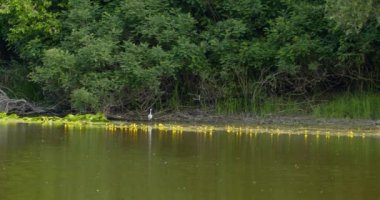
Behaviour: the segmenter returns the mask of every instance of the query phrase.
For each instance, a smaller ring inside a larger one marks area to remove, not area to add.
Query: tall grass
[[[272,114],[278,115],[304,114],[308,113],[317,117],[330,118],[340,118],[363,119],[380,119],[380,94],[368,93],[363,93],[359,94],[344,94],[324,103],[312,106],[301,103],[291,99],[277,98],[269,98],[262,100],[259,102],[254,102],[244,101],[243,99],[231,98],[218,102],[216,108],[217,113],[229,115],[234,114],[239,114],[243,113],[247,114],[260,116]]]
[[[326,103],[316,106],[313,110],[313,114],[318,117],[333,118],[345,118],[360,119],[358,118],[367,119],[380,119],[380,94],[362,93],[364,94],[345,94],[334,99]]]
[[[230,115],[244,113],[248,112],[246,111],[251,109],[250,108],[244,100],[236,98],[229,98],[218,102],[216,105],[216,109],[217,113],[221,114]]]
[[[259,108],[259,114],[262,115],[274,114],[281,115],[298,114],[306,112],[306,111],[303,107],[303,103],[297,101],[289,98],[285,99],[281,98],[272,98],[265,100]]]
[[[285,99],[276,97],[278,98],[267,98],[258,102],[248,101],[242,100],[244,99],[230,98],[225,100],[217,103],[216,108],[217,113],[230,115],[233,114],[239,114],[244,113],[246,114],[262,116],[263,115],[276,114],[280,115],[285,114],[296,114],[303,113],[302,104],[294,100],[290,99]]]

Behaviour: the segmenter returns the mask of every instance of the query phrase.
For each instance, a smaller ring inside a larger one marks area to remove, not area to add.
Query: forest
[[[0,0],[0,90],[15,99],[24,99],[35,104],[78,113],[121,113],[129,111],[168,110],[199,108],[227,115],[245,113],[252,115],[305,113],[325,117],[360,118],[380,118],[380,9],[380,0]]]

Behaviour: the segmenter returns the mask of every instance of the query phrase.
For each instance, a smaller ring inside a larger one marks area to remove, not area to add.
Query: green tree
[[[348,33],[357,33],[361,31],[365,27],[366,23],[370,22],[372,20],[377,20],[377,23],[380,24],[380,0],[327,0],[326,5],[327,10],[329,18],[333,19],[337,24],[337,25]]]
[[[198,104],[213,107],[230,103],[239,111],[255,111],[269,99],[294,99],[301,100],[320,97],[327,92],[378,90],[379,71],[379,4],[378,0],[323,1],[319,0],[221,0],[215,1],[193,0],[128,0],[106,1],[70,0],[60,1],[38,0],[0,0],[0,60],[1,80],[8,76],[7,84],[20,82],[32,70],[28,77],[42,88],[45,100],[62,104],[81,112],[109,111],[127,109],[146,110],[152,106],[163,107]],[[19,78],[7,75],[14,74]]]
[[[102,109],[113,107],[122,107],[126,105],[141,109],[147,108],[159,98],[162,93],[161,88],[161,80],[173,77],[186,64],[195,65],[185,60],[192,55],[180,51],[181,45],[196,45],[192,42],[195,35],[194,28],[194,20],[189,14],[182,14],[178,11],[169,9],[167,14],[155,14],[160,8],[160,4],[155,6],[144,4],[150,2],[130,1],[123,1],[118,4],[103,6],[97,3],[83,0],[68,1],[68,10],[64,17],[62,30],[65,34],[59,46],[46,50],[42,60],[43,64],[35,69],[31,76],[33,80],[43,85],[44,91],[55,95],[54,99],[63,94],[67,98],[71,98],[71,103],[76,102],[75,98],[81,98],[83,92],[79,93],[75,91],[86,91],[86,94],[94,97]],[[128,24],[133,19],[137,24]],[[90,109],[100,108],[99,106],[85,108]],[[74,108],[85,104],[75,104]],[[141,10],[138,14],[132,9]],[[192,46],[193,52],[197,48]]]
[[[20,57],[27,59],[34,59],[39,56],[45,44],[46,43],[50,43],[53,38],[60,32],[60,24],[57,18],[58,13],[51,10],[52,6],[52,1],[48,0],[0,0],[0,18],[2,22],[1,27],[3,36],[8,43],[8,47],[14,48]]]

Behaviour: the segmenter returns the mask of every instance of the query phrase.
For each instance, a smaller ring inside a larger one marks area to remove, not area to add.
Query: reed
[[[351,94],[347,93],[334,99],[330,101],[316,106],[313,110],[313,115],[318,117],[331,118],[341,118],[362,119],[380,119],[380,94],[369,93]]]
[[[229,115],[234,114],[239,114],[243,113],[251,115],[255,115],[259,116],[266,115],[274,115],[279,114],[277,115],[290,114],[297,114],[305,112],[301,103],[298,102],[289,98],[271,97],[273,98],[267,98],[259,102],[247,101],[243,99],[231,98],[217,103],[216,108],[217,113]]]

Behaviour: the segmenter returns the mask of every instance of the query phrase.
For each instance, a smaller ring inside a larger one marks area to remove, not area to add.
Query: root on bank
[[[1,88],[0,91],[0,112],[10,113],[14,113],[20,115],[30,115],[43,113],[45,112],[44,110],[33,105],[24,99],[13,99],[9,98],[7,94]]]

